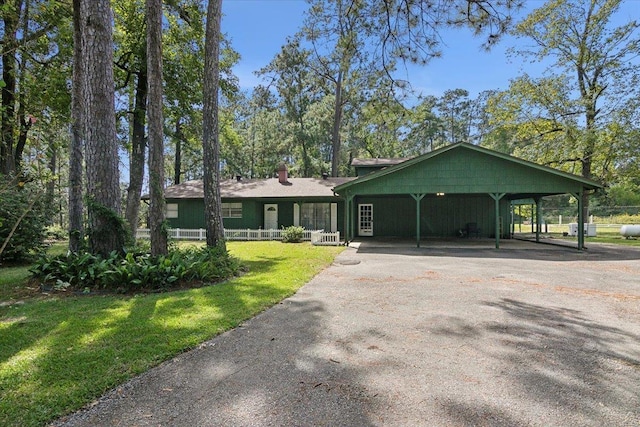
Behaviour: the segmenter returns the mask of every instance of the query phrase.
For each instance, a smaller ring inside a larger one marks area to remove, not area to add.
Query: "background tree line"
[[[264,84],[247,93],[240,90],[232,69],[240,57],[222,31],[222,36],[211,35],[210,53],[220,62],[215,77],[206,66],[207,12],[220,14],[220,1],[168,0],[153,3],[141,0],[88,1],[82,0],[11,0],[0,4],[2,87],[0,170],[7,183],[0,191],[1,203],[6,208],[23,188],[31,187],[36,199],[46,200],[38,222],[68,227],[69,220],[89,225],[89,232],[97,232],[98,224],[88,219],[86,205],[77,212],[73,205],[91,203],[92,181],[103,161],[90,157],[93,138],[71,125],[79,120],[100,120],[114,124],[110,159],[117,163],[104,173],[116,182],[113,213],[132,234],[148,215],[141,212],[140,195],[153,188],[149,178],[160,177],[159,187],[217,172],[220,176],[271,177],[278,162],[286,161],[295,176],[348,175],[351,157],[411,157],[457,141],[478,144],[603,182],[608,190],[592,199],[592,205],[640,205],[640,172],[638,168],[638,55],[640,47],[637,21],[615,19],[621,0],[550,0],[516,22],[512,18],[522,4],[514,0],[448,0],[440,2],[396,0],[369,2],[361,0],[311,0],[301,28],[258,73]],[[513,80],[508,89],[470,96],[462,81],[440,95],[416,94],[410,84],[397,77],[404,63],[428,65],[430,60],[444,54],[440,31],[450,27],[465,27],[481,34],[488,48],[506,34],[523,39],[529,47],[511,51],[516,61],[543,61],[550,65],[541,76],[523,75]],[[113,110],[82,117],[90,97],[86,83],[74,85],[82,47],[93,46],[77,32],[87,14],[98,4],[114,16],[107,29],[112,37],[103,48],[111,54],[107,67],[112,72]],[[150,75],[149,16],[155,9],[153,29],[159,31],[161,74]],[[161,84],[158,127],[152,133],[150,79]],[[2,217],[5,237],[23,212],[36,212],[29,204]],[[221,95],[214,129],[211,120],[213,113],[204,94],[217,88]],[[148,166],[152,141],[160,152],[151,171]],[[79,227],[76,233],[80,239],[88,232]],[[214,89],[204,86],[219,78]],[[207,147],[219,150],[219,154],[207,152]]]

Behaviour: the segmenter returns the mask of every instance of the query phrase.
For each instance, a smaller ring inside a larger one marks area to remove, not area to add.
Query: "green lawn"
[[[30,274],[28,270],[30,265],[21,265],[15,266],[0,268],[0,302],[9,302],[22,299],[33,295],[35,289],[25,286],[25,281],[29,278]],[[67,243],[60,242],[52,245],[47,252],[52,255],[58,255],[66,252]]]
[[[596,224],[596,237],[589,237],[585,236],[585,243],[588,244],[589,242],[596,243],[602,243],[617,244],[629,246],[640,246],[640,239],[635,238],[627,239],[620,234],[621,225],[600,224]],[[568,231],[568,225],[559,225],[555,224],[553,225],[549,225],[549,234],[556,238],[560,238],[568,240],[576,240],[576,237],[563,236],[562,233]]]
[[[0,305],[0,426],[39,426],[82,407],[106,391],[155,365],[199,344],[253,316],[290,295],[330,263],[343,248],[337,247],[315,247],[308,244],[283,244],[279,242],[230,242],[227,248],[249,268],[248,274],[224,283],[192,290],[130,297],[116,296],[73,296],[50,298],[29,298],[18,304]],[[10,288],[12,292],[0,294],[0,298],[16,296],[17,283],[24,283],[26,269],[0,269],[1,280],[0,290]]]

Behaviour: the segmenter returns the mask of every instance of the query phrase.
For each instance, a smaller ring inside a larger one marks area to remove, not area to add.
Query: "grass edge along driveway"
[[[249,272],[241,277],[216,285],[183,291],[137,296],[84,296],[35,300],[0,308],[0,426],[39,426],[81,408],[110,389],[164,361],[234,327],[292,294],[330,263],[343,247],[316,247],[309,244],[283,244],[279,242],[229,242],[229,251],[249,267]]]

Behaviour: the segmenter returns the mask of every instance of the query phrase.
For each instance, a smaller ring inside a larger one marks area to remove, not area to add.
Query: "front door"
[[[373,236],[373,204],[358,204],[358,234],[361,236]]]
[[[278,229],[278,204],[264,204],[264,229],[269,230],[274,229]]]

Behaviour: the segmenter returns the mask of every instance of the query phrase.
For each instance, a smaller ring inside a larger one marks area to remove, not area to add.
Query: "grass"
[[[279,242],[262,242],[240,243],[232,242],[228,244],[229,251],[250,268],[248,274],[217,285],[184,291],[130,297],[112,296],[72,296],[60,298],[28,299],[22,303],[0,306],[0,426],[39,426],[82,407],[105,392],[130,378],[235,326],[292,294],[328,264],[343,249],[334,247],[315,247],[308,244],[283,244]],[[13,279],[6,279],[2,269],[3,288],[12,287],[11,280],[24,281],[24,273],[18,268]]]
[[[596,224],[596,232],[597,236],[593,237],[587,237],[585,234],[585,244],[592,243],[605,243],[640,247],[640,239],[636,238],[628,239],[620,235],[620,225]],[[563,236],[562,233],[568,231],[569,227],[566,225],[550,224],[548,227],[549,233],[544,233],[554,238],[575,241],[576,241],[578,237],[568,236]],[[522,232],[529,232],[531,229],[531,225],[522,225]],[[516,225],[516,233],[518,229]]]
[[[29,264],[0,268],[0,302],[9,302],[22,299],[26,297],[32,296],[37,289],[26,286],[26,282],[30,275],[28,270],[30,266]],[[65,253],[68,245],[66,242],[57,242],[50,246],[47,252],[52,255],[57,255]]]

